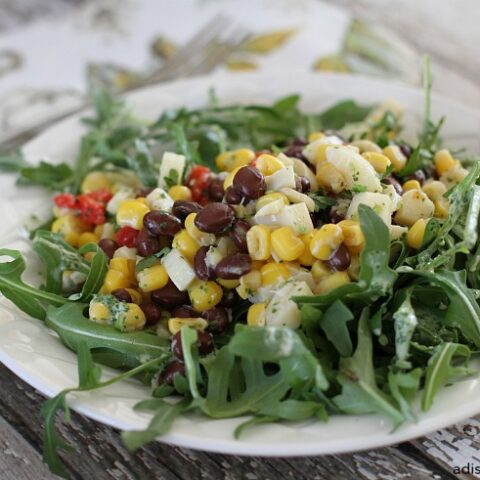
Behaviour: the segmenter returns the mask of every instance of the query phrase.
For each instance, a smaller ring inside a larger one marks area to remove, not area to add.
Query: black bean
[[[111,293],[115,298],[121,302],[130,303],[132,302],[132,298],[129,292],[124,288],[120,288],[112,291]]]
[[[301,183],[301,192],[303,193],[307,193],[309,192],[311,188],[311,184],[309,179],[307,177],[303,176],[300,177]]]
[[[199,354],[202,356],[206,355],[212,352],[214,348],[214,344],[212,335],[206,332],[197,329],[197,340],[196,344],[198,349]],[[172,339],[171,348],[172,352],[177,359],[183,360],[183,349],[181,339],[181,332],[177,332]]]
[[[230,308],[234,306],[234,305],[238,303],[239,299],[238,293],[235,290],[231,289],[224,289],[222,298],[218,305],[226,308]]]
[[[267,188],[264,176],[257,168],[250,166],[244,166],[235,175],[233,181],[233,185],[240,194],[250,200],[256,199],[265,194]]]
[[[211,266],[207,265],[206,258],[209,248],[208,246],[202,246],[196,253],[194,259],[194,268],[196,276],[202,280],[212,280],[215,276],[215,270]]]
[[[230,236],[238,250],[243,253],[247,253],[248,252],[246,236],[248,231],[252,226],[246,221],[240,219],[235,221],[231,230]]]
[[[229,319],[228,314],[225,308],[219,307],[215,307],[202,313],[201,316],[208,322],[207,331],[214,333],[220,333],[224,331],[229,323]]]
[[[398,181],[397,179],[392,176],[386,176],[382,181],[384,184],[391,185],[393,186],[395,190],[399,195],[403,195],[403,189],[401,185]]]
[[[182,229],[182,223],[177,217],[169,213],[158,210],[153,210],[146,214],[143,219],[143,224],[150,234],[154,236],[160,236],[160,235],[172,237]]]
[[[348,249],[342,244],[329,259],[325,262],[329,268],[335,271],[343,271],[347,270],[350,265],[351,259]]]
[[[223,203],[215,202],[207,205],[196,215],[194,223],[198,229],[204,232],[217,234],[227,231],[232,225],[235,219],[235,212],[230,205]]]
[[[303,161],[307,160],[306,159],[303,155],[303,150],[307,143],[304,139],[298,138],[296,138],[288,145],[284,151],[284,154],[288,156],[288,157],[292,157],[300,159]]]
[[[98,244],[99,246],[104,252],[109,259],[113,258],[114,252],[118,249],[118,245],[116,241],[111,239],[105,238],[100,240]]]
[[[180,305],[171,310],[171,317],[176,318],[195,318],[199,316],[200,315],[192,306],[188,305]]]
[[[172,209],[172,214],[183,222],[187,216],[191,213],[197,213],[202,210],[202,206],[197,202],[178,200],[174,202]]]
[[[410,145],[403,143],[399,145],[399,148],[400,150],[408,160],[413,152],[413,148]]]
[[[152,301],[158,305],[165,307],[163,308],[171,309],[175,307],[180,305],[189,303],[189,297],[187,291],[181,291],[176,287],[174,283],[169,280],[169,281],[165,287],[152,291],[151,296]]]
[[[218,278],[225,279],[237,279],[251,270],[252,266],[252,261],[251,257],[247,254],[243,253],[235,253],[223,259],[216,265],[215,270],[215,274]]]
[[[221,178],[217,177],[212,177],[209,184],[208,191],[208,195],[210,200],[217,202],[221,202],[224,196],[223,180]]]
[[[173,385],[173,379],[176,374],[183,376],[185,376],[185,367],[184,363],[177,360],[175,360],[169,364],[164,368],[159,376],[159,383],[164,384]]]
[[[171,350],[174,356],[178,359],[183,360],[183,349],[181,339],[181,331],[179,331],[172,337],[171,346]]]
[[[336,224],[345,219],[345,214],[339,211],[338,207],[334,205],[330,208],[329,213],[329,218],[331,222]]]
[[[228,204],[237,205],[241,203],[243,199],[243,197],[239,191],[235,189],[236,188],[232,185],[232,186],[228,187],[225,193],[225,195],[224,199]]]
[[[146,257],[152,255],[156,253],[160,250],[160,246],[158,238],[152,236],[146,228],[143,228],[139,233],[136,240],[136,247],[139,255]]]
[[[422,185],[423,185],[426,179],[426,176],[423,170],[419,169],[420,170],[417,170],[412,174],[408,177],[409,179],[416,180]]]
[[[147,325],[151,325],[156,323],[160,320],[161,316],[161,308],[157,305],[155,303],[149,302],[147,303],[141,304],[140,307],[145,315],[146,319],[146,323]]]

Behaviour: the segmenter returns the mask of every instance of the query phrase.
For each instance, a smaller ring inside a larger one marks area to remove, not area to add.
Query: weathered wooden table
[[[74,413],[71,424],[60,428],[61,435],[77,447],[77,451],[64,456],[65,462],[74,479],[211,479],[312,479],[421,479],[479,478],[467,473],[455,474],[455,467],[480,466],[480,417],[471,419],[417,440],[386,448],[351,454],[291,459],[239,457],[198,452],[154,443],[131,455],[122,444],[118,432]],[[41,462],[42,434],[43,427],[39,410],[45,398],[19,379],[6,368],[0,365],[0,480],[40,480],[54,478]],[[480,103],[480,90],[474,87],[480,76],[480,56],[470,56],[471,44],[466,49],[452,48],[452,40],[466,34],[463,26],[455,33],[455,28],[450,28],[449,35],[444,35],[440,21],[436,23],[429,17],[415,15],[416,10],[440,9],[449,2],[425,0],[414,7],[412,0],[397,0],[397,14],[388,18],[392,27],[401,33],[412,32],[411,38],[422,50],[428,50],[441,68],[464,75],[471,86],[453,91],[453,96],[469,102]],[[0,31],[45,13],[63,11],[78,2],[71,0],[15,0],[0,0]],[[334,3],[352,7],[356,12],[374,19],[385,18],[383,9],[391,7],[392,2],[383,0],[335,0]],[[476,26],[474,19],[480,15],[477,0],[461,0],[454,4],[463,7],[471,19],[469,25]]]

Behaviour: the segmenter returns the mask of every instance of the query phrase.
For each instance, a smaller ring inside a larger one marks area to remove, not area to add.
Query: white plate
[[[315,455],[373,448],[412,439],[466,418],[480,412],[480,381],[476,378],[470,378],[440,391],[431,410],[420,414],[417,423],[404,425],[392,434],[390,424],[379,416],[333,416],[327,424],[312,421],[299,424],[287,423],[258,426],[247,431],[239,441],[232,437],[233,430],[243,419],[212,420],[193,414],[180,418],[169,433],[161,441],[185,447],[235,454],[275,456]],[[301,94],[303,107],[310,111],[318,111],[341,99],[352,98],[364,103],[390,99],[400,102],[406,108],[407,136],[417,130],[421,119],[424,99],[422,91],[389,82],[359,77],[281,71],[264,74],[226,75],[182,81],[141,91],[130,96],[129,100],[137,113],[154,119],[163,109],[182,106],[201,106],[206,102],[208,89],[213,86],[222,102],[269,102],[283,95],[297,92]],[[38,321],[28,318],[3,299],[0,305],[0,360],[24,380],[49,397],[64,388],[77,385],[76,356]],[[49,209],[48,196],[36,189],[16,190],[11,177],[3,176],[0,181],[3,200],[0,204],[0,244],[4,247],[16,248],[24,252],[31,267],[25,277],[26,281],[35,281],[39,265],[26,240],[21,239],[22,226],[32,212],[45,217]],[[148,389],[134,381],[125,381],[108,389],[71,398],[74,409],[96,420],[120,429],[142,428],[148,423],[148,415],[136,413],[131,409],[135,403],[149,395]],[[480,113],[446,99],[433,97],[433,116],[447,115],[445,134],[448,146],[466,146],[472,152],[480,152]],[[56,161],[70,161],[74,158],[81,129],[77,118],[71,118],[50,129],[27,145],[24,150],[29,158],[36,161],[43,156]],[[107,376],[112,372],[105,368]]]

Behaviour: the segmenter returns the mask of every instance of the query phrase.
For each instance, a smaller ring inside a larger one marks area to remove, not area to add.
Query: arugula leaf
[[[389,371],[388,376],[388,386],[391,394],[397,403],[405,419],[411,421],[416,421],[416,416],[412,408],[412,404],[419,390],[422,373],[422,368],[417,368],[409,372],[397,372]]]
[[[320,114],[316,116],[316,120],[320,122],[321,127],[329,129],[342,129],[346,124],[351,123],[359,122],[364,120],[372,110],[372,106],[364,106],[358,105],[354,100],[345,100],[339,102]]]
[[[330,340],[342,357],[347,357],[352,355],[353,347],[346,323],[353,319],[354,317],[352,313],[344,303],[337,299],[324,313],[319,322],[327,337]]]
[[[163,180],[168,188],[170,188],[174,186],[179,184],[180,182],[178,171],[174,169],[170,169],[170,170],[167,176],[163,177]]]
[[[144,186],[149,187],[156,187],[158,180],[158,167],[155,166],[151,151],[145,140],[136,138],[134,141],[134,151],[132,155],[127,155],[126,158],[127,163],[130,168],[138,177]]]
[[[326,196],[318,192],[312,192],[307,194],[308,196],[314,200],[315,204],[315,212],[321,211],[327,209],[336,203],[335,199]]]
[[[72,177],[73,172],[70,166],[64,163],[53,165],[42,160],[38,166],[23,166],[20,170],[20,174],[17,183],[22,186],[38,185],[53,191],[58,190],[62,190],[64,187]]]
[[[167,255],[170,252],[171,248],[167,247],[165,247],[156,253],[144,258],[137,263],[135,269],[136,273],[140,272],[141,271],[154,265],[160,259]]]

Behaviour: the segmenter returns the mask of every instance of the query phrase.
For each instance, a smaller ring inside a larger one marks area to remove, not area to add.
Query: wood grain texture
[[[206,453],[155,443],[149,445],[132,455],[124,447],[118,434],[115,430],[92,421],[80,415],[73,414],[71,425],[59,425],[60,434],[69,442],[75,445],[76,451],[63,456],[72,478],[104,480],[163,479],[167,480],[182,479],[191,480],[202,479],[293,480],[310,479],[321,480],[334,478],[338,480],[407,479],[418,480],[454,478],[441,466],[429,463],[420,457],[416,458],[403,446],[378,449],[373,451],[342,455],[290,459],[243,457]],[[32,445],[38,455],[42,442],[41,438],[43,426],[39,413],[44,398],[1,365],[0,370],[0,415]]]

